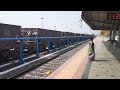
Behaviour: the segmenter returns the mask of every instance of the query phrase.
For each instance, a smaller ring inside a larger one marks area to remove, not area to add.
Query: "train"
[[[4,60],[6,58],[12,58],[13,56],[17,56],[19,53],[18,48],[19,50],[19,43],[18,43],[15,41],[0,41],[0,59]],[[20,32],[21,26],[16,25],[4,24],[0,24],[0,38],[20,38],[21,36],[21,30]]]
[[[53,30],[38,28],[22,28],[21,26],[17,25],[6,24],[0,23],[0,38],[22,38],[39,37],[57,37],[74,36],[91,36],[89,35],[83,34],[70,32],[66,32]],[[12,59],[18,57],[19,57],[20,49],[20,43],[17,39],[17,41],[0,41],[0,61],[3,61],[5,59]],[[23,51],[30,54],[35,53],[35,42],[37,41],[33,40],[27,40],[23,42],[24,44],[24,49]],[[50,49],[56,48],[60,47],[59,40],[57,39],[52,38],[51,40],[50,38]],[[48,48],[48,43],[46,39],[45,40],[41,40],[39,41],[40,45],[40,51],[43,52],[47,50]],[[65,44],[75,42],[73,41],[65,40],[65,42],[62,38],[61,43],[62,41],[61,45],[64,46]]]
[[[29,37],[27,38],[32,37],[60,37],[71,36],[75,36],[75,33],[65,32],[51,30],[38,28],[21,28],[22,36],[25,37]],[[60,46],[59,41],[58,39],[50,39],[50,49],[53,49],[54,47],[58,48]],[[47,40],[42,40],[40,41],[41,43],[40,44],[41,48],[40,46],[41,50],[42,51],[46,51],[44,50],[48,49],[47,42],[48,44]],[[60,45],[64,46],[62,45],[67,44],[67,42],[65,39],[65,43],[63,39],[61,40],[62,44]],[[54,42],[55,44],[57,46],[54,46]],[[30,49],[29,51],[31,51]]]

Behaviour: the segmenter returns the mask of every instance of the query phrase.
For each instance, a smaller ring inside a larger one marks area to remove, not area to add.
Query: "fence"
[[[23,54],[24,45],[23,41],[28,40],[35,40],[36,46],[35,44],[36,48],[36,57],[40,57],[40,53],[39,55],[40,51],[39,53],[40,49],[40,40],[44,40],[42,39],[47,40],[48,52],[50,51],[50,39],[54,39],[54,44],[53,42],[54,46],[53,44],[54,48],[55,51],[56,46],[56,42],[55,44],[56,40],[59,40],[60,47],[58,48],[62,49],[62,41],[64,41],[64,47],[67,45],[71,45],[75,43],[80,42],[87,40],[91,37],[95,37],[93,36],[67,36],[65,37],[38,37],[24,38],[0,38],[0,41],[20,41],[20,56],[19,63],[22,64],[24,63],[24,52]],[[66,45],[65,43],[66,41]]]

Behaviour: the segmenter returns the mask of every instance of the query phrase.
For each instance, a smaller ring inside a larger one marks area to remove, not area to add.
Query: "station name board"
[[[120,20],[120,13],[107,13],[107,20]]]

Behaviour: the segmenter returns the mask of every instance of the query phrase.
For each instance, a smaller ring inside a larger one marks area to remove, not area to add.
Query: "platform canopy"
[[[89,25],[91,29],[96,30],[118,30],[118,26],[120,26],[120,19],[118,20],[111,20],[107,18],[107,16],[108,14],[106,13],[119,13],[120,16],[120,11],[82,11],[82,16],[81,16],[84,21]]]

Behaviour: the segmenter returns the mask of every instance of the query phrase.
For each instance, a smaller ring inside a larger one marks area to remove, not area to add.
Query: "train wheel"
[[[0,53],[0,63],[3,62],[4,62],[5,58],[2,53],[1,55]]]
[[[14,59],[18,57],[19,57],[19,53],[20,55],[19,50],[20,49],[16,50],[18,49],[15,50],[8,53],[7,54],[8,59]]]

